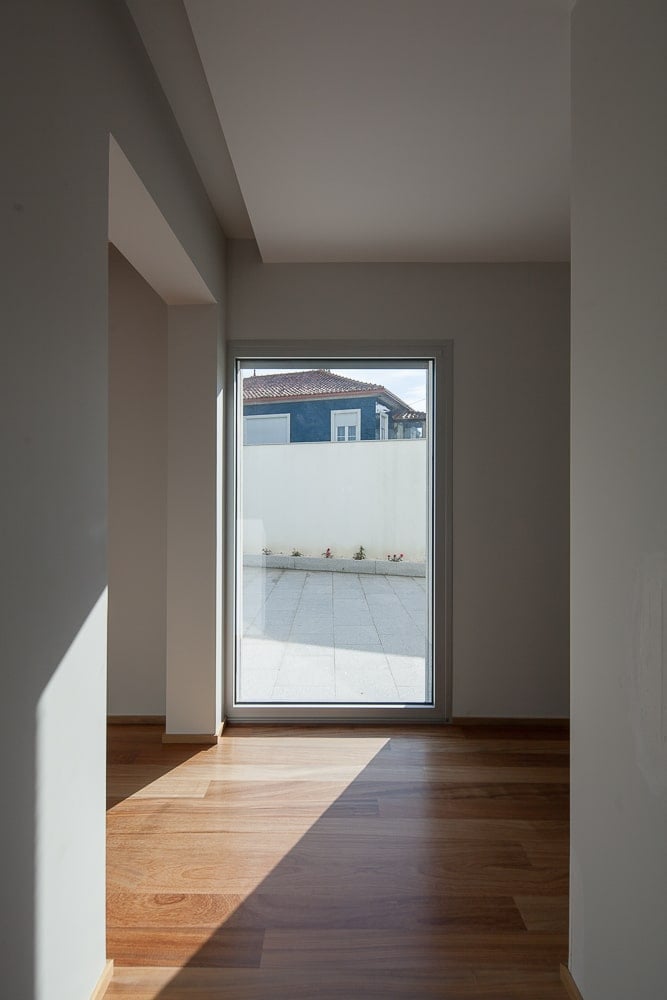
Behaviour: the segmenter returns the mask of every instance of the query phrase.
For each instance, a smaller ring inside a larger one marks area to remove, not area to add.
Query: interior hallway
[[[559,981],[559,964],[567,960],[568,798],[568,736],[564,728],[450,727],[445,728],[333,727],[231,727],[217,745],[206,749],[162,744],[159,726],[111,726],[108,765],[108,954],[116,963],[107,998],[182,1000],[336,998],[484,998],[488,1000],[564,1000],[566,994]]]

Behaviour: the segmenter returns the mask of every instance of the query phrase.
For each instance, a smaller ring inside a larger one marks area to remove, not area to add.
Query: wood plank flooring
[[[203,749],[162,744],[159,726],[112,726],[109,731],[108,786],[108,956],[116,962],[107,997],[128,1000],[363,1000],[367,998],[467,1000],[567,1000],[558,965],[567,960],[568,820],[568,742],[566,730],[525,728],[229,727],[219,745]]]

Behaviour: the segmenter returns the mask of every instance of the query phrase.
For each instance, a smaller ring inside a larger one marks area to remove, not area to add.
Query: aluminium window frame
[[[451,340],[416,341],[409,338],[389,341],[271,340],[228,341],[226,354],[225,461],[226,470],[224,636],[224,706],[226,719],[236,722],[407,723],[438,724],[452,722],[452,547],[453,344]],[[292,704],[288,705],[236,703],[234,698],[236,660],[239,642],[236,593],[239,580],[236,515],[239,498],[237,423],[242,407],[236,375],[239,364],[256,367],[261,360],[299,367],[326,360],[335,362],[337,367],[352,367],[394,368],[401,363],[432,363],[430,414],[433,432],[427,435],[429,454],[429,585],[429,614],[433,691],[432,704]]]

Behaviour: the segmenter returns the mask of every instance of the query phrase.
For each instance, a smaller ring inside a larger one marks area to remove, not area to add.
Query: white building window
[[[376,403],[376,413],[378,416],[378,436],[379,440],[387,440],[389,435],[388,433],[389,423],[389,409],[380,403]]]
[[[356,441],[361,439],[361,409],[346,409],[344,410],[333,410],[331,413],[331,440],[335,442],[341,442]]]
[[[263,415],[244,416],[244,445],[286,444],[290,442],[290,414],[269,414]]]

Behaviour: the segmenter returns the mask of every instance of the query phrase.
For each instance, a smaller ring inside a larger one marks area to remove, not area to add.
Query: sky
[[[414,409],[421,410],[426,410],[426,385],[427,373],[425,369],[404,369],[400,368],[392,369],[376,369],[370,368],[362,368],[330,369],[336,374],[363,381],[383,385]],[[257,375],[268,374],[274,374],[279,371],[297,371],[306,369],[286,367],[280,368],[266,368],[244,369],[244,375],[251,374],[255,371]]]

